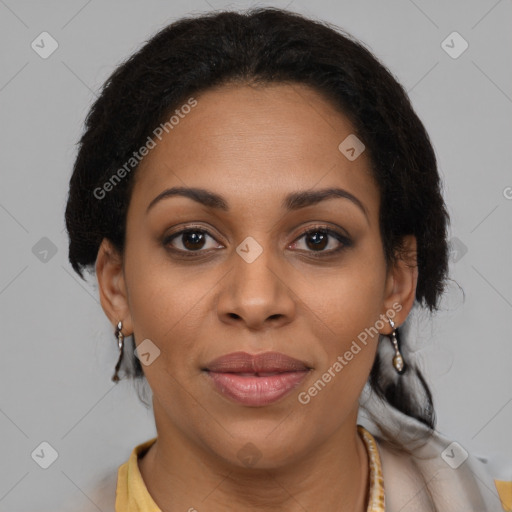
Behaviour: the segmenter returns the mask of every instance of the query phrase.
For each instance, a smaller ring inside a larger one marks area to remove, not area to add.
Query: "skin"
[[[351,162],[337,148],[354,130],[348,119],[313,89],[299,84],[274,84],[263,86],[225,85],[194,96],[199,103],[153,148],[140,164],[127,215],[127,239],[123,257],[104,239],[96,263],[101,303],[114,328],[121,319],[125,336],[133,333],[137,344],[149,338],[162,352],[144,371],[152,392],[158,440],[138,463],[148,490],[159,507],[169,512],[193,509],[212,512],[230,510],[302,511],[307,510],[366,511],[368,466],[366,450],[356,431],[359,396],[368,378],[377,348],[377,335],[305,406],[298,401],[297,393],[308,390],[364,330],[399,303],[402,308],[392,319],[400,327],[412,307],[417,283],[416,240],[411,236],[404,239],[411,259],[386,267],[378,221],[380,195],[371,175],[367,151]],[[300,386],[279,401],[263,407],[247,407],[234,402],[217,392],[201,369],[215,357],[241,350],[251,353],[277,351],[306,362],[312,369]],[[281,201],[290,192],[340,186],[362,201],[368,216],[348,199],[333,198],[290,212],[282,208]],[[229,212],[209,208],[185,197],[176,196],[160,201],[146,214],[149,203],[165,189],[174,186],[203,187],[223,196],[229,205]],[[321,226],[336,230],[352,241],[341,252],[315,259],[314,255],[343,245],[332,236],[319,250],[301,230]],[[178,236],[164,247],[164,237],[184,229],[192,223],[209,232],[202,245],[191,245],[188,237]],[[256,260],[249,264],[234,250],[249,235],[264,249]],[[262,456],[254,466],[246,467],[236,455],[248,443],[254,444]],[[194,254],[188,259],[170,251],[168,246]],[[385,321],[379,333],[390,334],[391,326]]]

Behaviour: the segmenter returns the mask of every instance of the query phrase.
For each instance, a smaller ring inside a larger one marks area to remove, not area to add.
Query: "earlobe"
[[[114,327],[122,320],[123,326],[123,333],[128,336],[133,330],[127,297],[125,280],[123,270],[123,262],[122,257],[109,240],[104,238],[99,248],[95,267],[101,304],[104,311]]]
[[[389,270],[386,285],[386,294],[384,303],[386,310],[393,309],[397,312],[393,320],[398,327],[404,322],[412,308],[415,299],[418,276],[417,255],[417,245],[415,236],[411,235],[403,236],[402,248],[394,264]],[[401,306],[400,310],[396,309],[398,304]]]

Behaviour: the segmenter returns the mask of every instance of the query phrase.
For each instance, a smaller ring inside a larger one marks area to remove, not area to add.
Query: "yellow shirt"
[[[158,438],[155,437],[137,446],[133,449],[128,461],[121,465],[118,470],[115,508],[115,512],[162,512],[153,500],[146,487],[139,469],[138,461]],[[384,512],[384,485],[378,447],[376,440],[364,427],[358,424],[358,431],[365,444],[369,459],[369,473],[370,483],[368,512]],[[507,512],[512,511],[512,482],[494,480],[502,505],[503,510]]]

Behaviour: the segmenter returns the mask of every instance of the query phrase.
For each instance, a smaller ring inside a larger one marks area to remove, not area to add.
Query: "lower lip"
[[[270,376],[244,376],[234,373],[229,373],[207,372],[217,390],[226,396],[241,404],[249,406],[263,406],[275,402],[286,395],[293,389],[298,386],[308,373],[308,369],[304,371],[290,372],[285,372]]]

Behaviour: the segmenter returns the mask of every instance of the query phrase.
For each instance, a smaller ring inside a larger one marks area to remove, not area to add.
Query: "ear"
[[[128,299],[123,267],[122,255],[116,250],[110,241],[104,238],[99,248],[95,266],[99,289],[100,300],[103,310],[116,329],[119,320],[123,323],[122,333],[126,336],[130,336],[133,331],[133,326],[128,303]]]
[[[384,303],[385,311],[396,311],[396,315],[392,319],[397,327],[404,323],[413,305],[415,298],[418,277],[417,254],[417,246],[416,237],[412,235],[403,236],[402,243],[402,249],[397,255],[396,262],[389,268],[386,283],[384,299]],[[388,323],[389,333],[381,333],[384,334],[390,334],[392,330]],[[400,305],[401,309],[397,306]]]

